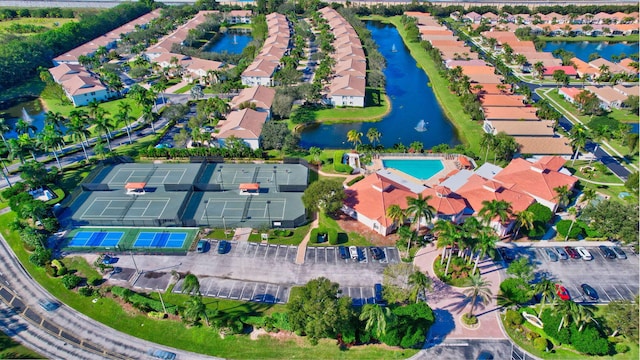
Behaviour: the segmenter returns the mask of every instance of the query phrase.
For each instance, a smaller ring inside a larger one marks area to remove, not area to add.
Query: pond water
[[[10,125],[13,129],[19,118],[23,118],[23,109],[28,114],[31,119],[31,124],[36,127],[38,132],[44,127],[45,113],[40,100],[36,99],[30,101],[22,102],[8,109],[0,111],[0,113],[7,118]],[[17,133],[13,130],[11,132],[4,134],[5,138],[17,138]]]
[[[589,61],[589,55],[593,53],[598,53],[601,57],[611,61],[611,56],[616,55],[626,54],[627,56],[638,53],[638,43],[613,43],[609,44],[605,42],[547,42],[542,51],[551,52],[559,48],[575,53],[576,57],[584,61]]]
[[[245,31],[237,29],[231,29],[225,33],[220,35],[218,39],[204,47],[202,51],[209,52],[214,52],[219,53],[226,52],[230,54],[240,54],[247,45],[247,44],[253,40],[251,33],[247,30]]]
[[[421,141],[426,149],[444,143],[454,146],[460,143],[454,128],[444,115],[431,89],[428,85],[429,79],[423,70],[417,67],[416,62],[404,45],[403,40],[394,26],[368,20],[366,24],[378,46],[380,53],[387,59],[387,66],[384,72],[386,79],[385,91],[391,100],[392,106],[391,112],[379,122],[364,122],[343,124],[317,125],[305,128],[301,134],[301,146],[307,148],[314,146],[325,148],[345,148],[351,146],[346,140],[347,132],[354,129],[366,135],[368,129],[374,127],[381,133],[381,142],[384,147],[391,147],[397,143],[402,143],[407,146],[414,141]],[[417,128],[420,120],[424,120],[426,130]],[[366,136],[362,136],[363,143],[368,143]]]

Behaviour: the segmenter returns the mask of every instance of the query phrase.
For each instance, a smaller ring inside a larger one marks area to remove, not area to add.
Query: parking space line
[[[619,296],[620,294],[621,299],[623,299],[626,297],[622,296],[622,295],[617,289],[614,285],[613,288],[618,294]]]
[[[280,248],[281,247],[277,245],[273,245],[276,246],[275,259],[279,258],[278,257],[278,253]]]
[[[213,279],[209,279],[209,283],[207,287],[206,293],[208,294],[212,284],[213,284]]]
[[[237,283],[233,282],[230,290],[228,296],[228,298],[233,299],[237,299],[237,297],[233,297],[231,296],[235,287],[236,284]]]
[[[255,299],[255,294],[258,284],[259,283],[255,283],[253,287],[253,289],[250,299]]]
[[[612,299],[608,294],[603,286],[601,286],[602,292],[603,293],[606,295],[610,302],[611,300],[612,302]]]

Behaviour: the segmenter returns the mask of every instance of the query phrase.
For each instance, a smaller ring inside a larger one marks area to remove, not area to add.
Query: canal
[[[327,125],[314,125],[303,130],[301,134],[301,146],[307,148],[314,146],[325,148],[346,148],[352,145],[347,143],[346,136],[347,132],[354,129],[366,135],[368,129],[374,127],[381,133],[381,144],[386,147],[390,147],[399,142],[406,146],[415,141],[422,142],[426,149],[442,143],[454,146],[460,143],[454,127],[444,115],[429,85],[429,79],[423,70],[418,67],[395,27],[392,25],[369,21],[366,24],[378,46],[380,53],[387,59],[387,66],[384,70],[386,81],[385,91],[391,100],[392,108],[391,112],[379,122],[368,122],[346,123]],[[426,131],[419,132],[415,129],[423,119]],[[368,143],[366,136],[362,137],[363,142]]]
[[[543,49],[546,52],[552,52],[557,49],[563,49],[571,52],[575,54],[577,58],[588,62],[590,54],[594,53],[598,53],[601,57],[611,61],[613,56],[619,56],[625,53],[627,57],[632,54],[638,54],[638,43],[613,43],[609,44],[605,42],[547,42]]]

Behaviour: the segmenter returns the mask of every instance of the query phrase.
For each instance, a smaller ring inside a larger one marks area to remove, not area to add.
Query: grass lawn
[[[7,20],[0,22],[0,33],[7,34],[12,34],[20,36],[30,36],[38,33],[13,34],[6,29],[13,24],[43,26],[50,30],[54,28],[59,27],[69,22],[74,22],[78,19],[70,18],[20,18],[18,19]]]
[[[565,37],[561,36],[538,36],[538,39],[542,40],[546,42],[607,42],[611,43],[620,42],[636,42],[640,41],[640,36],[636,35],[626,36],[621,35],[617,36],[577,36],[573,37],[569,36]]]
[[[370,246],[373,244],[362,235],[356,232],[350,232],[347,234],[345,234],[344,230],[340,227],[336,220],[325,214],[319,214],[319,227],[327,229],[335,229],[338,233],[338,241],[339,245],[348,246]],[[309,246],[334,246],[327,243],[322,243],[320,244],[310,241]],[[346,240],[345,237],[340,235],[341,233],[346,235]]]
[[[418,42],[410,42],[406,40],[406,32],[400,21],[401,17],[397,16],[387,18],[379,16],[362,17],[362,19],[378,20],[386,23],[390,23],[394,25],[403,39],[405,44],[409,49],[411,54],[421,68],[425,71],[429,78],[429,85],[432,89],[446,116],[452,123],[457,130],[457,134],[466,146],[472,151],[477,154],[481,154],[480,143],[483,132],[480,124],[472,121],[469,115],[464,112],[457,96],[449,91],[448,86],[448,80],[440,75],[436,64]]]
[[[379,121],[391,111],[391,103],[387,95],[382,92],[381,105],[373,105],[372,97],[373,95],[373,90],[367,87],[366,92],[365,108],[352,108],[354,107],[324,109],[316,111],[316,121],[324,123],[337,123],[355,121]]]
[[[305,236],[308,232],[310,227],[310,222],[309,224],[302,226],[296,228],[292,230],[292,234],[289,236],[279,236],[274,233],[274,230],[269,230],[269,241],[268,239],[269,244],[284,245],[299,245],[302,241]],[[261,236],[260,232],[250,235],[249,241],[256,242],[261,242]]]
[[[130,115],[136,119],[138,119],[142,114],[142,108],[136,104],[134,100],[127,98],[122,98],[106,102],[100,103],[100,107],[107,111],[109,117],[112,117],[119,112],[119,105],[122,103],[129,103],[131,107]],[[53,99],[42,97],[45,108],[48,111],[60,112],[63,116],[67,117],[72,110],[80,109],[79,110],[89,111],[87,106],[77,107],[70,105],[61,104],[57,99]],[[118,127],[124,127],[124,123],[122,125]]]
[[[186,93],[190,90],[193,85],[194,84],[189,84],[181,88],[173,92],[176,94],[181,94]],[[205,93],[207,93],[206,88],[202,91]]]
[[[43,356],[35,352],[15,341],[4,333],[0,332],[0,359],[42,359]]]
[[[568,160],[564,166],[571,171],[573,175],[580,179],[585,179],[598,182],[611,183],[622,185],[624,184],[621,180],[607,169],[607,172],[603,172],[595,170],[596,171],[590,171],[585,167],[589,167],[589,161],[583,160],[576,160],[574,163],[573,160]]]

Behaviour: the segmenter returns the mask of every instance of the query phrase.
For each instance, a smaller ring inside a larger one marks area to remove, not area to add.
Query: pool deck
[[[454,159],[447,159],[444,157],[426,157],[408,156],[404,157],[400,156],[386,157],[382,154],[381,157],[373,159],[373,166],[366,168],[369,170],[377,171],[385,168],[383,165],[383,160],[441,160],[444,167],[442,170],[436,173],[430,178],[425,180],[421,180],[394,168],[386,168],[391,172],[410,181],[426,185],[430,187],[434,187],[440,183],[442,178],[453,171],[458,169],[457,161]]]

